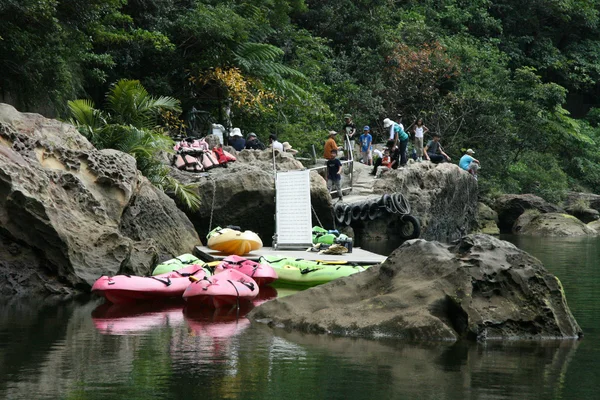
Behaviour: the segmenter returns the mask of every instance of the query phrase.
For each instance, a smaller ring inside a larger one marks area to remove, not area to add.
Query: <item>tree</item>
[[[85,99],[69,101],[68,105],[71,112],[71,122],[99,149],[109,148],[119,150],[134,156],[139,170],[156,186],[163,190],[168,194],[173,195],[189,209],[195,211],[199,208],[200,198],[196,193],[194,185],[184,185],[168,175],[170,169],[160,162],[159,157],[160,152],[171,152],[173,141],[160,128],[158,124],[162,111],[180,112],[179,102],[175,98],[164,96],[153,98],[137,80],[121,80],[112,86],[106,97],[106,105],[105,110],[96,109],[93,102]]]

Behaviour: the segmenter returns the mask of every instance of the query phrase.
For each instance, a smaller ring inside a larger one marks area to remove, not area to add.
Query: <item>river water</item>
[[[582,340],[535,343],[506,342],[500,343],[410,343],[324,337],[272,330],[231,313],[216,312],[189,312],[179,303],[148,307],[128,308],[104,305],[102,300],[91,298],[59,304],[34,299],[2,300],[0,311],[0,399],[303,399],[600,399],[600,391],[600,238],[561,239],[505,237],[542,260],[548,269],[562,280],[571,309],[586,335]],[[279,289],[278,296],[289,295],[289,291]],[[264,293],[264,301],[277,293]]]

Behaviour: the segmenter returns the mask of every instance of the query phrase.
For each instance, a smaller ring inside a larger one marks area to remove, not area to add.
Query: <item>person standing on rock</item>
[[[363,134],[360,135],[359,139],[361,150],[361,154],[362,158],[361,162],[367,165],[372,165],[372,153],[371,155],[372,147],[372,136],[370,133],[370,127],[366,125],[363,129]]]
[[[383,126],[390,129],[390,140],[394,141],[395,146],[398,146],[400,154],[400,167],[404,167],[407,162],[407,149],[409,137],[407,133],[404,130],[402,125],[395,122],[388,118],[383,120]],[[398,169],[398,166],[394,167]]]
[[[344,122],[343,131],[347,136],[350,143],[350,147],[351,148],[347,148],[347,143],[344,139],[344,146],[347,154],[344,155],[349,158],[350,149],[354,152],[355,148],[355,141],[354,137],[356,133],[356,126],[352,119],[352,114],[344,114]]]
[[[468,172],[477,180],[477,173],[480,167],[480,162],[476,159],[471,156],[475,153],[472,149],[468,149],[465,155],[463,155],[459,161],[459,167]]]
[[[434,163],[438,163],[451,160],[451,158],[444,152],[440,143],[441,136],[438,132],[433,134],[433,139],[428,142],[424,150],[424,155],[425,159],[430,161]]]
[[[339,149],[335,139],[337,132],[332,130],[328,132],[329,136],[325,144],[323,157],[327,160],[331,159],[332,157],[332,150],[336,149],[336,156]]]
[[[414,140],[413,144],[416,151],[416,155],[417,157],[416,162],[421,162],[422,161],[424,146],[424,135],[430,131],[424,124],[422,118],[419,118],[413,128],[414,136]]]
[[[342,166],[341,162],[337,157],[338,149],[332,149],[330,153],[330,159],[328,159],[326,163],[327,169],[327,185],[330,192],[334,190],[337,191],[339,201],[343,201],[343,197],[341,187],[341,180]]]

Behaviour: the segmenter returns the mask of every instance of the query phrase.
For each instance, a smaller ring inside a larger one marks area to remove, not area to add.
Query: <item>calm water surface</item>
[[[600,399],[600,277],[600,239],[559,240],[507,237],[512,242],[541,259],[550,271],[560,278],[565,288],[570,306],[585,334],[584,340],[545,343],[413,344],[390,341],[372,341],[304,335],[277,331],[253,324],[233,312],[189,312],[180,304],[130,308],[105,305],[95,298],[58,305],[33,299],[2,300],[0,311],[0,399],[303,399]],[[289,290],[278,289],[278,293],[265,293],[263,301],[272,296],[290,294]]]

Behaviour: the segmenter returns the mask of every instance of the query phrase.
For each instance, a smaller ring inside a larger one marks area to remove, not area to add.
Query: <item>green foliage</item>
[[[533,152],[529,152],[524,154],[521,160],[509,167],[508,174],[505,185],[505,189],[511,193],[532,193],[541,197],[550,202],[558,203],[565,198],[568,187],[567,176],[556,159],[552,155]]]
[[[71,114],[70,122],[77,126],[80,132],[84,135],[99,149],[111,148],[130,154],[135,157],[138,169],[156,186],[160,188],[168,194],[175,196],[183,205],[193,211],[199,210],[200,200],[194,185],[184,185],[168,175],[168,168],[160,162],[160,154],[164,152],[171,152],[173,141],[162,133],[155,124],[160,111],[180,111],[179,102],[172,98],[163,96],[156,98],[151,96],[139,81],[127,80],[119,80],[106,95],[106,107],[105,111],[94,108],[93,102],[86,100],[75,100],[68,103]]]

